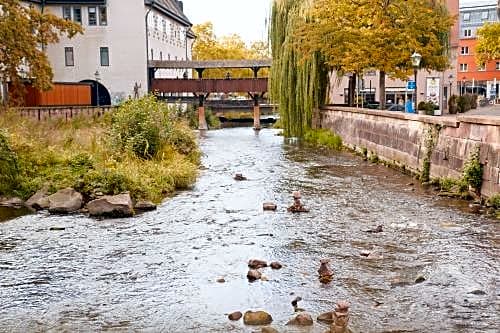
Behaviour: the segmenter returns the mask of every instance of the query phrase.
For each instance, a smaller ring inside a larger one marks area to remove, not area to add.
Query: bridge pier
[[[199,97],[198,116],[199,124],[198,129],[201,130],[208,130],[208,126],[206,121],[205,112],[205,108],[204,104],[205,96],[202,94],[197,97]]]
[[[257,100],[256,106],[255,104],[253,109],[254,113],[254,128],[255,130],[259,130],[261,129],[260,118],[261,113],[260,110],[260,106]]]

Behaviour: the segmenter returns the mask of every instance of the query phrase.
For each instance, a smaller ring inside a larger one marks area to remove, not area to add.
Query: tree
[[[0,81],[9,81],[16,95],[10,97],[16,102],[24,93],[23,80],[28,79],[34,87],[43,90],[50,89],[53,76],[53,72],[44,49],[46,45],[58,42],[61,35],[65,35],[71,38],[78,33],[83,33],[82,27],[78,24],[47,13],[42,13],[32,6],[27,7],[20,4],[19,0],[0,0]]]
[[[205,23],[193,26],[193,32],[196,34],[197,38],[193,46],[193,60],[225,60],[258,59],[267,58],[266,54],[267,46],[264,42],[258,41],[251,44],[249,49],[246,44],[239,35],[235,34],[224,36],[218,38],[213,31],[213,25],[210,21]],[[213,78],[224,78],[229,71],[231,78],[253,77],[253,72],[249,69],[235,69],[231,70],[217,69],[211,69],[204,72],[204,77]],[[261,71],[260,74],[265,75],[265,71]]]
[[[500,22],[496,22],[494,23],[487,23],[477,31],[478,39],[478,43],[476,49],[476,59],[478,64],[482,64],[492,60],[496,60],[500,59]]]
[[[307,13],[307,19],[302,21],[295,31],[297,47],[306,58],[320,52],[328,66],[342,75],[346,73],[362,74],[364,70],[378,69],[381,73],[381,107],[384,103],[385,89],[385,73],[394,78],[407,79],[412,69],[410,57],[415,50],[423,56],[422,67],[429,70],[444,70],[448,65],[447,47],[448,43],[448,34],[453,22],[441,1],[417,0],[314,0]]]

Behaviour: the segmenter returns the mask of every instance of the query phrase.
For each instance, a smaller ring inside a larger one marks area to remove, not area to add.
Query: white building
[[[184,13],[182,1],[174,0],[31,0],[26,2],[39,6],[40,9],[79,23],[84,27],[84,34],[70,39],[63,37],[58,44],[47,46],[47,53],[54,72],[54,82],[92,82],[92,104],[96,105],[99,95],[99,105],[116,104],[127,98],[145,94],[148,90],[147,60],[184,60],[191,59],[191,51],[195,36],[190,29],[192,25]],[[156,73],[156,77],[183,77],[182,71],[166,70]]]

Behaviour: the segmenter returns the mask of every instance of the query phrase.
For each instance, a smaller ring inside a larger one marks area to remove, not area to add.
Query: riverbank
[[[103,117],[79,116],[67,121],[63,119],[48,119],[40,121],[30,117],[21,117],[14,112],[3,113],[0,117],[0,175],[0,197],[18,197],[25,200],[43,188],[49,194],[65,188],[73,188],[82,195],[85,202],[104,196],[128,192],[134,201],[145,200],[158,203],[176,190],[186,188],[192,185],[196,179],[200,153],[193,133],[184,122],[176,118],[174,113],[163,104],[157,102],[151,97],[128,102]]]

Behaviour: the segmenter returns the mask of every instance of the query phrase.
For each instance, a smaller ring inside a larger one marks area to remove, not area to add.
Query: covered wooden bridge
[[[212,93],[247,93],[254,100],[254,129],[260,129],[260,108],[259,99],[263,97],[268,90],[268,78],[258,78],[258,72],[263,68],[267,68],[271,67],[271,59],[264,59],[262,60],[223,60],[201,61],[160,61],[156,60],[148,62],[149,87],[151,91],[163,93],[191,93],[198,98],[199,103],[198,112],[200,129],[207,129],[207,125],[205,119],[205,100]],[[253,78],[242,78],[234,79],[230,78],[210,79],[203,78],[203,74],[206,69],[237,69],[239,68],[250,68],[253,72]],[[159,69],[193,69],[198,73],[198,78],[191,79],[187,78],[167,79],[155,77],[155,72]]]

